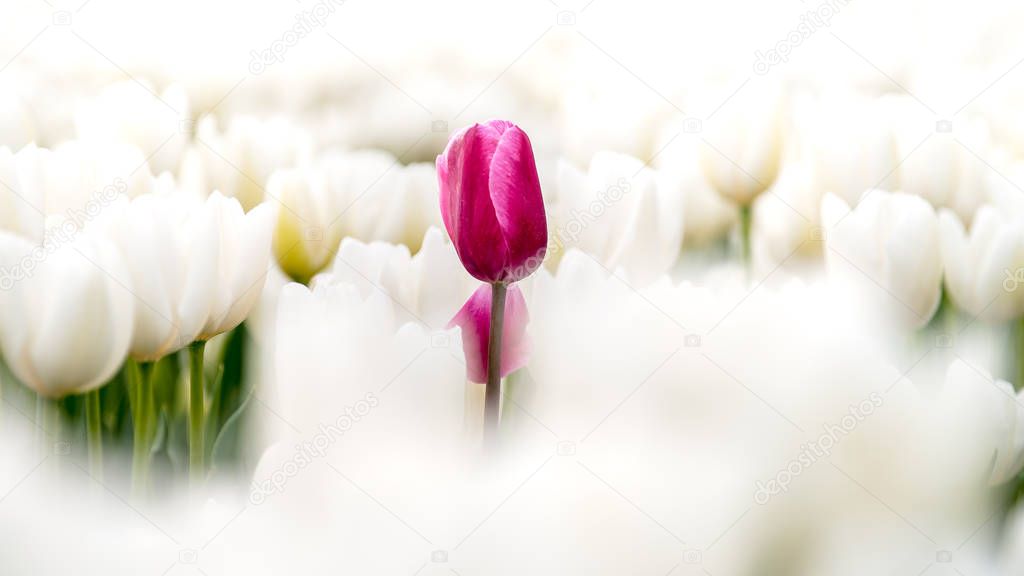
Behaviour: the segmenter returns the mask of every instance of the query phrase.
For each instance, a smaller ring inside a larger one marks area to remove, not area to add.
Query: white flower
[[[311,135],[282,116],[263,121],[249,116],[234,116],[225,132],[219,132],[215,118],[207,116],[199,121],[196,128],[195,143],[185,154],[181,169],[181,179],[183,187],[204,196],[216,190],[226,196],[238,199],[244,209],[250,210],[264,200],[266,183],[276,169],[300,166],[308,159],[312,144]]]
[[[219,232],[215,214],[183,195],[173,191],[168,194],[146,194],[127,204],[116,218],[114,234],[132,276],[133,294],[136,300],[135,325],[130,353],[137,360],[153,361],[194,341],[210,314],[217,285],[213,280],[217,275]]]
[[[721,195],[740,205],[749,205],[756,196],[771,186],[778,172],[782,153],[782,118],[783,100],[775,89],[758,89],[756,83],[741,89],[713,113],[713,117],[702,123],[703,144],[700,148],[700,161],[704,174]]]
[[[318,276],[315,284],[348,283],[358,288],[364,298],[374,291],[385,292],[395,303],[395,315],[406,321],[416,320],[428,327],[438,329],[445,326],[479,285],[463,268],[453,247],[442,230],[436,227],[428,230],[422,241],[422,247],[415,256],[411,256],[407,246],[378,242],[366,243],[350,238],[344,240],[334,262],[331,273]]]
[[[39,149],[41,163],[36,164],[37,174],[45,184],[43,191],[47,214],[72,214],[76,211],[85,210],[97,201],[98,196],[106,197],[106,191],[113,187],[131,199],[152,190],[153,177],[146,160],[141,151],[133,146],[122,144],[96,145],[74,140],[55,148],[50,156],[43,149]]]
[[[942,261],[940,254],[937,218],[931,206],[918,196],[873,190],[866,192],[852,213],[847,204],[835,195],[828,194],[823,201],[821,218],[825,229],[825,257],[830,276],[838,282],[837,287],[850,291],[855,297],[867,299],[876,312],[905,326],[921,327],[928,322],[938,305],[941,293]]]
[[[995,380],[988,374],[968,364],[959,358],[949,366],[939,399],[939,409],[945,411],[949,423],[954,423],[958,430],[974,439],[979,466],[992,466],[990,480],[993,485],[1001,484],[1014,478],[1024,465],[1024,393],[1017,393],[1011,384],[1002,380]]]
[[[560,164],[556,202],[552,210],[550,239],[551,265],[557,265],[557,261],[569,248],[576,247],[594,256],[609,269],[623,268],[630,278],[640,283],[646,283],[669,271],[675,263],[681,248],[683,233],[683,182],[666,178],[646,166],[638,159],[618,153],[600,152],[592,158],[588,172],[584,173],[565,161]]]
[[[159,95],[133,80],[126,80],[107,86],[96,96],[82,105],[74,116],[78,138],[91,143],[130,143],[150,155],[149,161],[156,173],[177,170],[189,136],[189,105],[187,95],[181,85],[171,85]]]
[[[790,270],[805,265],[811,260],[801,256],[811,256],[815,266],[820,262],[822,234],[820,224],[822,189],[815,184],[812,171],[806,161],[792,160],[784,166],[770,192],[756,198],[753,208],[752,252],[755,271],[768,274],[783,264]]]
[[[329,152],[319,160],[316,169],[323,174],[335,211],[330,214],[331,220],[338,219],[346,235],[365,241],[377,240],[405,244],[415,253],[428,227],[441,225],[436,170],[432,163],[422,163],[402,166],[399,160],[387,152],[366,150],[348,153]]]
[[[281,170],[272,175],[267,186],[268,193],[280,202],[277,212],[273,243],[274,256],[282,271],[296,281],[307,283],[318,272],[328,265],[336,252],[342,236],[338,207],[334,196],[328,193],[325,180],[308,171],[296,170]]]
[[[944,207],[950,208],[965,222],[970,223],[978,207],[989,199],[989,185],[992,169],[983,158],[992,158],[992,148],[987,127],[980,121],[968,119],[955,121],[951,127],[952,132],[937,131],[934,118],[922,112],[918,104],[911,101],[903,103],[907,110],[900,117],[902,124],[897,132],[898,155],[902,160],[898,168],[899,187],[905,192],[921,196],[937,208]]]
[[[269,263],[272,229],[272,209],[268,204],[262,204],[245,213],[238,201],[215,192],[207,200],[203,209],[209,211],[217,226],[218,236],[214,245],[194,245],[192,251],[196,253],[208,250],[216,251],[217,264],[214,277],[207,279],[215,291],[213,304],[209,315],[199,333],[198,339],[205,340],[234,328],[244,320],[258,300],[265,281]]]
[[[0,264],[4,265],[4,292],[0,292],[0,326],[5,361],[19,380],[44,396],[57,398],[90,390],[105,384],[122,364],[131,342],[134,307],[128,270],[115,245],[103,235],[86,230],[74,243],[51,250],[45,246],[35,246],[21,238],[0,231]]]
[[[79,141],[69,141],[53,150],[28,145],[12,157],[0,152],[0,176],[10,188],[0,185],[0,202],[10,202],[18,215],[20,232],[38,241],[41,230],[37,219],[42,216],[74,221],[78,229],[93,220],[121,194],[133,197],[152,191],[154,180],[145,158],[137,148],[123,144],[89,144]]]
[[[1024,225],[1019,214],[1002,211],[991,205],[985,205],[978,210],[968,235],[959,219],[950,210],[941,210],[939,217],[941,252],[946,270],[945,281],[954,302],[972,316],[999,321],[1017,318],[1024,314]]]

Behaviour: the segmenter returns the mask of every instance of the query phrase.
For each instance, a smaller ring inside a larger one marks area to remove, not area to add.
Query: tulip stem
[[[500,413],[501,385],[501,345],[507,287],[502,283],[493,283],[492,292],[487,359],[487,381],[485,391],[484,437],[485,443],[489,445],[496,440]]]
[[[153,390],[151,378],[151,365],[147,363],[141,364],[133,360],[128,361],[128,375],[130,379],[130,385],[134,392],[135,401],[133,417],[134,430],[133,445],[132,480],[133,494],[137,497],[144,497],[148,483],[148,474],[151,455],[151,433],[153,413]]]
[[[205,404],[203,380],[205,341],[199,340],[189,345],[190,369],[189,410],[189,430],[188,434],[190,483],[194,489],[201,484],[204,474],[204,450]]]
[[[102,444],[100,410],[100,392],[97,388],[86,393],[85,397],[86,407],[86,421],[90,472],[94,479],[102,482],[103,476]]]
[[[42,395],[36,393],[35,411],[36,435],[35,433],[37,451],[41,454],[45,453],[45,436],[47,432],[45,416],[46,400]]]
[[[752,207],[749,205],[744,205],[739,208],[741,254],[744,265],[749,268],[751,264],[751,239],[752,217]]]

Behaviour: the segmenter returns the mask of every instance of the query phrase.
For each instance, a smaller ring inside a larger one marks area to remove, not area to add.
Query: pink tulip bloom
[[[545,256],[547,241],[547,226],[544,206],[534,156],[529,138],[519,127],[507,121],[492,120],[481,124],[475,124],[456,133],[436,162],[440,193],[440,205],[443,221],[464,267],[475,278],[488,283],[511,283],[526,277],[538,268]]]
[[[491,285],[484,284],[478,288],[450,322],[448,328],[456,326],[461,328],[464,353],[467,366],[467,377],[471,382],[483,383],[487,382],[488,360],[488,341],[492,295]],[[501,378],[527,364],[529,352],[529,344],[526,334],[526,326],[529,320],[525,299],[517,286],[510,286],[506,296],[501,347]]]

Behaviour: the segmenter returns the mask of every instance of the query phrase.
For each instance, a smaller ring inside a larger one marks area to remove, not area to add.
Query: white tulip
[[[189,103],[184,89],[179,85],[170,86],[158,95],[132,79],[108,85],[94,98],[85,102],[75,114],[75,124],[78,137],[90,143],[130,143],[150,155],[149,161],[155,172],[176,171],[188,139]]]
[[[366,150],[350,153],[330,153],[320,160],[317,168],[326,178],[329,193],[336,209],[330,218],[339,220],[347,235],[367,242],[377,240],[404,244],[414,251],[418,250],[424,234],[429,227],[441,225],[436,172],[434,165],[425,163],[402,166],[394,156],[383,151]]]
[[[989,199],[989,184],[992,168],[982,159],[992,157],[991,139],[987,128],[982,122],[969,120],[958,120],[951,125],[952,132],[937,132],[934,118],[921,112],[917,102],[906,102],[907,112],[900,116],[902,126],[897,132],[898,155],[902,160],[898,168],[898,180],[903,191],[923,197],[937,208],[944,207],[952,209],[963,221],[970,223],[978,207]]]
[[[45,214],[50,215],[59,215],[79,221],[93,219],[121,193],[132,198],[151,191],[154,180],[145,157],[137,148],[124,144],[94,144],[77,141],[70,141],[52,150],[31,147],[18,153],[26,155],[26,159],[19,161],[20,174],[25,186],[38,187],[43,198]]]
[[[218,256],[215,276],[208,279],[215,291],[213,305],[203,327],[199,331],[198,339],[207,340],[218,334],[232,330],[244,320],[258,300],[266,278],[269,262],[273,221],[273,214],[270,205],[262,204],[245,213],[237,199],[225,197],[215,191],[207,200],[203,210],[209,211],[216,224],[218,231],[217,244],[208,246],[194,245],[192,251],[197,253],[206,250],[215,250]]]
[[[217,275],[219,233],[214,213],[180,194],[145,194],[127,204],[118,216],[114,233],[132,276],[133,292],[136,302],[135,324],[130,354],[139,361],[154,361],[194,341],[210,315],[217,284],[212,280]]]
[[[782,141],[783,124],[782,119],[783,102],[778,92],[772,89],[759,89],[755,84],[743,88],[714,112],[712,117],[702,123],[703,144],[700,148],[700,160],[704,174],[721,195],[742,206],[750,205],[755,197],[771,186],[778,173],[783,146]]]
[[[939,397],[940,407],[949,411],[948,421],[963,429],[963,434],[970,434],[978,444],[976,448],[981,463],[992,466],[990,480],[993,485],[1001,484],[1014,478],[1024,465],[1024,393],[1017,393],[1011,384],[1002,380],[996,380],[987,374],[957,358],[948,368],[943,389]]]
[[[968,235],[959,219],[950,210],[942,210],[939,217],[941,251],[946,270],[945,281],[954,302],[972,316],[994,321],[1004,321],[1024,316],[1024,226],[1020,215],[1001,211],[990,205],[985,205],[978,210]]]
[[[395,314],[405,321],[416,320],[429,327],[437,329],[445,326],[480,284],[465,271],[446,233],[435,227],[428,230],[423,239],[421,249],[413,257],[406,246],[380,242],[365,243],[349,237],[343,240],[330,273],[316,277],[316,285],[324,284],[349,283],[359,289],[364,298],[378,290],[388,294],[396,305]]]
[[[583,173],[564,160],[559,167],[557,200],[552,211],[550,242],[554,244],[550,265],[555,265],[567,249],[575,247],[593,255],[609,269],[623,268],[631,278],[640,283],[646,283],[669,271],[677,260],[682,244],[684,216],[682,182],[666,177],[647,167],[638,159],[618,153],[602,152],[594,155],[587,173]]]
[[[131,342],[134,309],[129,272],[114,243],[102,235],[88,230],[73,243],[50,250],[4,232],[0,232],[0,259],[4,267],[0,308],[2,347],[6,363],[20,380],[43,396],[55,398],[80,393],[102,386],[115,374],[125,358]]]
[[[217,189],[226,196],[237,198],[245,210],[250,210],[264,200],[266,184],[271,174],[278,169],[298,166],[304,162],[310,153],[312,138],[307,132],[281,117],[264,121],[248,116],[235,116],[224,133],[220,131],[214,118],[207,115],[197,123],[195,138],[197,142],[186,153],[182,162],[181,177],[183,187],[204,196]]]
[[[920,327],[927,323],[938,306],[941,294],[942,262],[938,246],[939,239],[937,218],[931,206],[919,196],[872,190],[865,193],[857,207],[851,211],[844,201],[832,194],[826,195],[822,205],[822,222],[825,228],[825,252],[828,271],[841,288],[851,290],[856,297],[868,299],[883,318],[894,318],[898,325]]]
[[[305,283],[330,263],[338,248],[342,235],[338,208],[334,197],[328,193],[325,180],[310,172],[298,170],[281,170],[272,175],[267,186],[268,194],[280,202],[277,212],[273,243],[274,255],[281,270],[294,280]]]
[[[0,150],[0,227],[20,234],[36,242],[42,242],[47,218],[52,216],[63,222],[71,221],[78,230],[95,219],[121,195],[134,197],[152,190],[154,181],[145,158],[137,148],[121,144],[87,144],[77,141],[70,141],[53,150],[29,145],[12,155],[5,148]]]
[[[821,250],[821,232],[819,227],[822,197],[822,189],[815,184],[812,170],[805,161],[790,161],[781,171],[769,194],[762,195],[755,200],[752,237],[752,251],[756,270],[768,273],[782,263],[792,261],[799,262],[795,255],[814,255],[817,263]]]

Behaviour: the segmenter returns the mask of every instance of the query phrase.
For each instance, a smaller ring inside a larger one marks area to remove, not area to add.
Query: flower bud
[[[442,218],[462,263],[470,274],[481,281],[511,283],[526,277],[539,267],[546,251],[547,229],[544,204],[530,139],[520,128],[507,121],[493,120],[482,124],[475,124],[457,133],[436,161]]]

